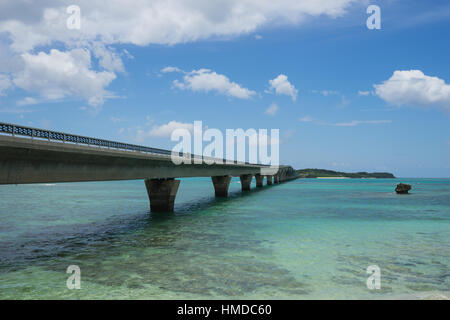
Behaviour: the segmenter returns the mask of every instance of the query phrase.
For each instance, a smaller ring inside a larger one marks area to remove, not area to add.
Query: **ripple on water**
[[[399,197],[392,192],[393,180],[365,180],[327,181],[301,180],[240,194],[237,182],[230,187],[231,199],[214,200],[210,179],[185,179],[181,185],[174,214],[149,214],[147,195],[141,182],[131,182],[59,184],[51,188],[52,192],[43,192],[35,186],[3,187],[1,201],[0,252],[0,298],[209,298],[386,298],[413,297],[417,299],[439,298],[449,291],[450,249],[450,180],[429,181],[405,179],[405,183],[421,183],[409,197]],[[66,267],[71,264],[78,264],[82,271],[82,290],[75,292],[66,289]],[[373,264],[380,266],[382,278],[382,289],[377,292],[366,290],[366,267]]]

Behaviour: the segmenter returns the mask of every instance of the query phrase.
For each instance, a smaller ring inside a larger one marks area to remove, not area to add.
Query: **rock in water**
[[[401,183],[397,185],[396,190],[395,188],[396,193],[401,194],[407,194],[410,189],[411,191],[411,186],[412,185],[406,184]]]

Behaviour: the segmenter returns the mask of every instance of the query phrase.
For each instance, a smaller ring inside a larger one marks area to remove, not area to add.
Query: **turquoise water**
[[[393,191],[399,179],[353,179],[343,180],[321,179],[301,179],[256,190],[253,180],[252,192],[241,193],[238,179],[232,179],[229,199],[214,199],[211,179],[182,179],[173,214],[150,214],[148,199],[143,181],[103,182],[8,186],[0,186],[0,299],[101,299],[105,298],[162,299],[234,298],[309,299],[374,299],[448,297],[450,289],[450,179],[400,179],[414,186],[410,195],[397,195]],[[68,265],[78,265],[81,270],[81,290],[69,290],[66,286]],[[381,271],[381,290],[369,290],[366,285],[368,265],[378,265]]]

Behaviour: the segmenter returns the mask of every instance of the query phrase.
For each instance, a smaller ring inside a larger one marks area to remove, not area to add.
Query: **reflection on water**
[[[193,298],[389,298],[427,293],[445,294],[450,291],[450,179],[403,179],[413,185],[413,195],[399,196],[392,192],[397,180],[298,180],[241,194],[239,181],[233,179],[229,199],[215,199],[210,179],[184,179],[181,183],[174,214],[150,214],[148,200],[142,181],[79,183],[42,185],[0,186],[0,298],[139,298],[148,299]],[[366,288],[366,267],[373,264],[380,266],[382,277],[382,290],[372,291]],[[66,286],[66,267],[73,264],[81,268],[82,290],[68,290]]]

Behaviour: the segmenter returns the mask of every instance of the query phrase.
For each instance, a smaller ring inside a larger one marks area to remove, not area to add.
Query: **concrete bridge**
[[[238,162],[226,163],[225,159],[222,164],[173,164],[171,157],[171,151],[64,133],[28,127],[0,122],[0,184],[21,184],[67,182],[123,180],[144,179],[150,201],[151,211],[160,211],[169,212],[173,211],[176,194],[180,183],[176,178],[185,177],[211,177],[216,197],[227,197],[231,176],[240,177],[242,191],[250,190],[251,181],[255,176],[257,188],[262,188],[265,177],[268,185],[279,183],[297,178],[295,171],[291,166],[281,166],[277,168],[256,164]],[[177,156],[191,156],[184,154],[178,154]],[[192,154],[192,158],[200,158]]]

